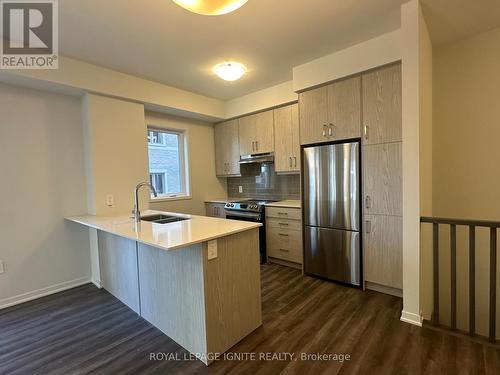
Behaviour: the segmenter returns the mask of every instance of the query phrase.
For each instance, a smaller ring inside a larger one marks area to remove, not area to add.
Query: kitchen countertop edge
[[[263,225],[260,223],[242,222],[240,227],[227,230],[222,233],[215,233],[212,235],[207,235],[196,239],[183,241],[175,245],[169,246],[162,245],[162,244],[115,230],[109,227],[104,223],[100,224],[91,222],[89,220],[98,218],[104,220],[109,219],[110,222],[114,218],[119,219],[124,217],[120,215],[112,216],[80,215],[82,216],[76,216],[66,217],[65,220],[89,227],[95,229],[140,243],[167,251],[171,251],[176,250],[212,240],[255,229]],[[187,217],[194,218],[198,220],[226,220],[226,219],[211,218],[202,216],[192,215],[185,215],[159,211],[153,211],[151,210],[146,212],[148,215],[155,214],[164,214],[177,215],[183,217]],[[141,221],[141,226],[146,227],[150,227],[154,224],[146,221]],[[119,223],[123,225],[127,224],[134,225],[132,221]],[[171,225],[169,224],[155,224],[158,225]]]

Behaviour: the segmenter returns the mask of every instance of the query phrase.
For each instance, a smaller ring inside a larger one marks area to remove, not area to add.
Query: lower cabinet
[[[205,202],[206,216],[212,217],[225,218],[226,218],[226,216],[224,208],[225,204],[223,203],[213,203],[207,202],[206,204]]]
[[[376,215],[365,215],[364,228],[365,279],[367,288],[392,294],[399,295],[403,287],[402,282],[402,216]]]
[[[302,268],[303,254],[302,229],[301,224],[301,210],[298,208],[282,208],[270,207],[266,209],[266,241],[268,261],[290,266],[297,268]]]

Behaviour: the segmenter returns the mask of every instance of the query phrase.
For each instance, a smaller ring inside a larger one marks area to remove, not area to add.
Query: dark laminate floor
[[[174,353],[182,358],[188,353],[109,294],[90,285],[85,286],[0,311],[0,374],[204,374],[435,374],[500,374],[500,351],[495,348],[426,328],[421,329],[399,321],[401,299],[372,292],[363,292],[301,275],[298,271],[275,265],[264,265],[262,269],[264,325],[230,350],[238,353],[294,352],[298,356],[302,353],[345,353],[351,356],[351,361],[261,361],[233,361],[227,360],[217,361],[208,368],[198,361],[149,361],[150,353]]]

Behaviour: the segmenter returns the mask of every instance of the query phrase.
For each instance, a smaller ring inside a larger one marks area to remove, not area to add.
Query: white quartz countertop
[[[293,208],[301,208],[301,201],[299,200],[285,200],[276,202],[268,203],[267,202],[266,206],[271,207]]]
[[[160,224],[144,221],[142,221],[136,226],[134,219],[128,215],[106,216],[99,216],[91,215],[67,217],[66,220],[80,224],[155,247],[167,250],[173,250],[208,241],[214,239],[257,228],[262,225],[261,223],[249,222],[208,217],[204,216],[189,215],[151,210],[142,212],[142,216],[161,214],[189,218],[189,220],[180,221],[166,224]]]

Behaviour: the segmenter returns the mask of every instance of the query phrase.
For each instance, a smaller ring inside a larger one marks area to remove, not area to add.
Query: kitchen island
[[[153,211],[145,211],[142,216],[158,215],[175,216],[185,220],[162,224],[145,221],[137,223],[127,215],[119,216],[79,216],[66,219],[97,230],[101,283],[104,288],[195,356],[208,365],[216,355],[226,351],[262,324],[258,226],[262,224],[198,216]]]

